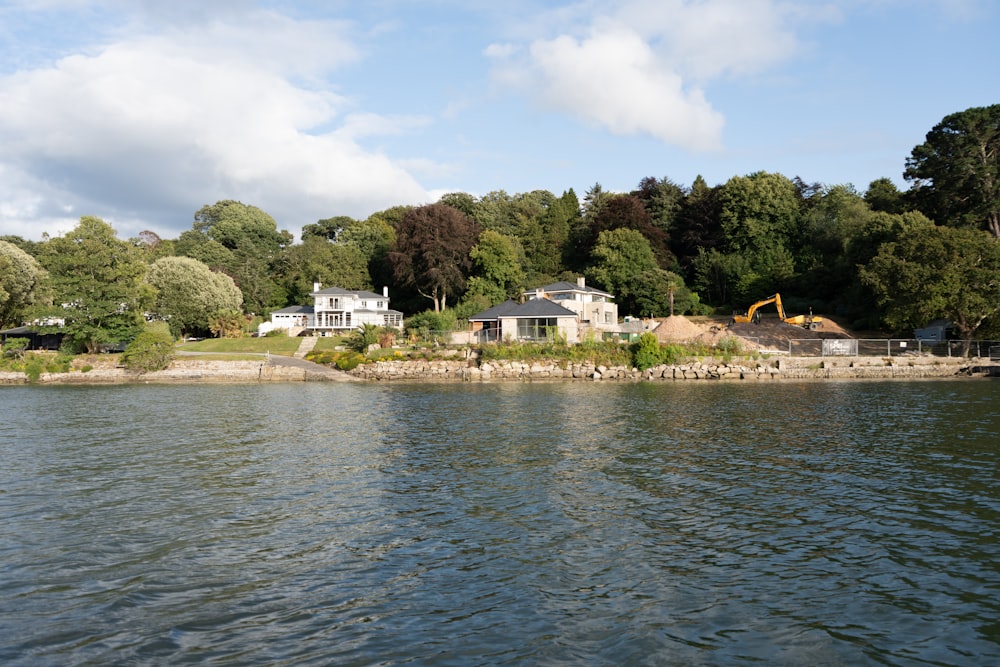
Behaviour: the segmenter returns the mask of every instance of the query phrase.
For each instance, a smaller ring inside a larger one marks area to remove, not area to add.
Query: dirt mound
[[[697,338],[706,330],[682,316],[675,315],[661,319],[659,324],[653,331],[661,343],[680,342],[688,341]]]
[[[730,335],[738,336],[767,349],[787,349],[790,340],[849,338],[853,337],[849,332],[832,320],[824,318],[821,326],[813,331],[796,325],[786,323],[778,319],[770,319],[764,318],[758,323],[733,323],[728,326],[727,331]]]

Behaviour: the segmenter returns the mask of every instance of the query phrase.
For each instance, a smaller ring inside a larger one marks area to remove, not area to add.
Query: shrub
[[[162,329],[150,327],[145,330],[130,343],[122,355],[122,362],[128,370],[141,373],[162,370],[168,367],[174,356],[174,342],[169,333],[165,333]]]
[[[378,343],[381,332],[381,328],[374,324],[366,323],[352,332],[347,341],[347,345],[351,350],[361,353],[366,353],[370,346]]]
[[[425,311],[408,318],[405,322],[405,332],[413,339],[431,342],[447,343],[451,332],[454,328],[456,323],[455,313],[451,310],[446,310],[441,312]]]
[[[11,358],[22,359],[29,344],[29,339],[19,337],[17,338],[8,338],[2,348],[4,358]]]
[[[337,368],[343,371],[348,371],[352,370],[365,361],[365,357],[357,352],[352,351],[341,353],[336,360],[335,364]]]
[[[661,357],[661,352],[659,342],[655,334],[647,332],[641,335],[638,341],[632,344],[631,348],[633,357],[633,365],[640,370],[645,370],[659,364]]]

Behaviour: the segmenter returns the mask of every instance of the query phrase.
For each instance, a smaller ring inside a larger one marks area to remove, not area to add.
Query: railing
[[[964,342],[952,340],[940,342],[924,341],[917,339],[794,339],[788,341],[787,348],[773,350],[795,356],[871,356],[894,357],[910,355],[925,355],[947,357],[962,357]],[[975,340],[970,343],[969,357],[988,357],[994,360],[1000,360],[1000,341],[979,341]]]

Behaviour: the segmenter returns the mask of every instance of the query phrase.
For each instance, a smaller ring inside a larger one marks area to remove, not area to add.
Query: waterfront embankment
[[[40,384],[255,383],[290,382],[411,381],[452,381],[465,382],[562,380],[573,381],[676,381],[685,380],[776,381],[784,379],[913,379],[1000,375],[1000,367],[982,359],[919,357],[850,357],[837,358],[787,357],[753,360],[729,360],[707,359],[657,366],[644,370],[628,367],[540,360],[534,361],[479,360],[475,358],[430,360],[396,359],[364,364],[347,373],[294,358],[273,356],[259,360],[206,360],[191,358],[177,358],[163,371],[136,373],[109,363],[63,373],[43,373],[33,382]],[[22,372],[0,372],[0,384],[27,384],[32,380]]]

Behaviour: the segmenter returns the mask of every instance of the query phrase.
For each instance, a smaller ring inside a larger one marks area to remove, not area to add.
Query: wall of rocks
[[[489,361],[477,365],[476,360],[389,360],[361,366],[350,372],[357,378],[380,381],[407,380],[458,380],[465,381],[570,379],[575,380],[619,380],[642,381],[713,379],[720,380],[827,379],[836,378],[907,378],[952,377],[963,374],[970,365],[969,360],[943,360],[932,358],[909,359],[853,358],[832,360],[828,358],[780,358],[755,362],[727,362],[709,360],[672,365],[661,365],[642,371],[633,368],[546,362]]]

